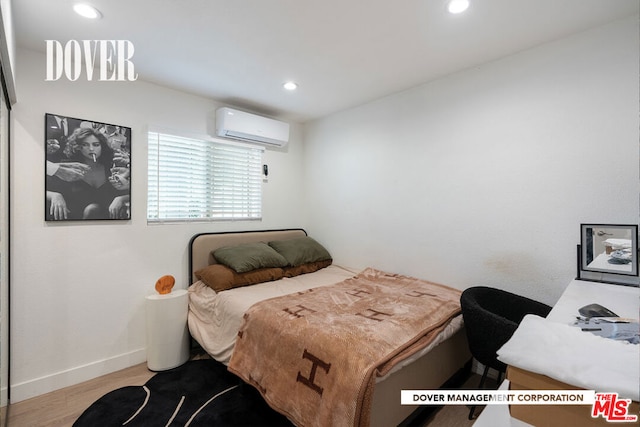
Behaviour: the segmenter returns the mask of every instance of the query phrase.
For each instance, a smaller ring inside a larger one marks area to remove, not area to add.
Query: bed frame
[[[402,425],[407,425],[428,407],[422,407],[400,404],[401,390],[413,390],[457,387],[466,380],[470,372],[471,360],[464,329],[462,329],[428,353],[405,367],[393,373],[375,386],[372,404],[371,427],[384,427]],[[289,229],[233,232],[201,233],[193,236],[189,244],[189,275],[193,283],[196,279],[193,273],[199,269],[216,262],[210,252],[220,247],[254,242],[290,239],[308,235],[304,229]]]

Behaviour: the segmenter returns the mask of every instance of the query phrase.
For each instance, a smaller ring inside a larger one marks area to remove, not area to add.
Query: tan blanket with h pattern
[[[371,398],[376,377],[385,375],[397,363],[429,344],[454,316],[460,313],[459,290],[413,278],[384,272],[369,268],[352,278],[331,286],[316,288],[304,292],[271,299],[255,304],[246,312],[244,323],[239,332],[229,369],[257,388],[272,407],[287,416],[298,426],[369,426]]]

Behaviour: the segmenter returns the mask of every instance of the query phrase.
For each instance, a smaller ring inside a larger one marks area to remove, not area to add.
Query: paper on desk
[[[604,338],[582,331],[578,328],[550,321],[536,315],[526,315],[510,340],[497,352],[499,360],[509,365],[547,376],[562,382],[579,387],[600,392],[618,392],[621,397],[638,401],[640,393],[639,389],[640,377],[640,345]]]

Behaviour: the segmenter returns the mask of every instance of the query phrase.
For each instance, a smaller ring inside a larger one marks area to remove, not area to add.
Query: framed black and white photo
[[[119,220],[127,220],[131,218],[131,131],[128,127],[46,113],[45,121],[45,221]]]

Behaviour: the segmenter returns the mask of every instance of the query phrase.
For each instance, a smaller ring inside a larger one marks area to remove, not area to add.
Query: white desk
[[[609,309],[622,317],[638,319],[640,312],[640,288],[608,284],[579,280],[573,280],[566,289],[547,317],[548,320],[565,324],[572,324],[579,314],[578,309],[588,304],[597,303]],[[487,405],[474,424],[474,427],[522,427],[530,425],[514,418],[510,417],[508,405]],[[508,390],[508,380],[505,380],[500,388]]]
[[[640,288],[636,287],[609,284],[578,280],[573,280],[566,289],[546,319],[560,323],[571,324],[577,319],[579,308],[589,304],[596,303],[602,305],[620,316],[626,318],[638,319],[640,307]]]

